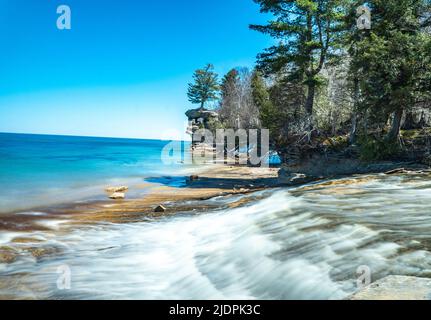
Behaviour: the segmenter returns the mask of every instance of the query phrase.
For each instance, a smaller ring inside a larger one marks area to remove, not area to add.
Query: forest
[[[251,129],[265,128],[270,130],[270,147],[286,162],[313,152],[347,152],[365,161],[395,159],[399,158],[429,162],[431,147],[430,132],[431,122],[431,0],[373,0],[369,1],[333,0],[254,0],[260,7],[261,12],[273,16],[265,25],[250,24],[249,29],[265,34],[273,39],[273,45],[257,55],[255,68],[238,67],[219,78],[211,64],[195,71],[193,80],[188,89],[189,100],[203,108],[209,108],[219,112],[219,120],[208,124],[209,129],[214,130],[218,128]]]

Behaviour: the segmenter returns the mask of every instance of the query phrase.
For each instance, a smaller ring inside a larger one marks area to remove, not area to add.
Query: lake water
[[[372,282],[387,275],[409,275],[431,278],[431,177],[426,174],[377,175],[357,176],[352,180],[334,180],[327,183],[262,191],[256,193],[205,200],[219,207],[203,212],[185,213],[128,224],[107,223],[75,228],[67,232],[48,232],[0,233],[0,247],[16,236],[34,237],[44,241],[43,245],[58,248],[58,253],[37,259],[28,254],[9,264],[0,264],[0,297],[54,299],[327,299],[342,299],[357,290],[358,270],[369,270]],[[2,210],[28,206],[38,199],[45,201],[60,200],[65,191],[72,198],[78,199],[77,190],[98,190],[107,184],[138,183],[165,175],[181,175],[185,166],[176,160],[169,167],[163,164],[159,154],[166,142],[153,141],[1,134],[0,139],[0,200]],[[70,276],[70,290],[59,287],[58,282],[65,269]],[[252,200],[242,207],[230,208],[228,204],[244,197]]]
[[[149,140],[81,137],[41,135],[13,134],[0,133],[0,209],[0,213],[15,210],[23,210],[39,205],[46,205],[77,200],[94,199],[107,185],[131,185],[145,182],[145,178],[154,178],[166,175],[179,175],[181,170],[186,170],[187,166],[180,163],[187,156],[186,152],[169,155],[169,165],[162,161],[162,149],[169,143],[165,141]],[[183,143],[183,150],[187,150],[189,143]]]

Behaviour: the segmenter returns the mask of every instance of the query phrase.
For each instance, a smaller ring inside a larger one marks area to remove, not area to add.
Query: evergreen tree
[[[238,117],[238,107],[236,103],[238,94],[237,90],[240,81],[239,76],[237,69],[232,69],[223,77],[221,85],[221,102],[219,110],[220,119],[224,123],[226,127],[230,128],[234,128],[237,126],[236,121]]]
[[[336,56],[338,49],[338,42],[342,24],[344,0],[253,0],[260,5],[262,13],[271,13],[275,16],[275,20],[271,21],[266,25],[250,25],[252,29],[268,34],[281,42],[258,56],[259,67],[267,73],[272,74],[282,71],[287,73],[289,81],[299,81],[307,86],[307,97],[305,103],[305,110],[310,118],[312,115],[316,89],[321,82],[320,73],[326,61]]]
[[[194,82],[188,84],[188,91],[187,95],[190,102],[196,104],[200,104],[200,108],[203,109],[206,102],[212,101],[217,99],[219,97],[217,95],[219,90],[218,79],[218,75],[214,71],[213,65],[207,64],[203,69],[199,69],[194,72],[193,78]]]
[[[278,118],[277,111],[270,99],[270,96],[266,85],[261,73],[258,71],[254,71],[252,77],[251,81],[252,95],[253,101],[259,111],[259,117],[261,122],[262,128],[269,129],[273,134],[277,130]]]
[[[429,59],[430,51],[429,52],[430,36],[425,31],[425,27],[429,25],[430,5],[430,0],[372,0],[368,2],[372,15],[372,28],[366,35],[359,38],[356,44],[356,52],[353,58],[353,71],[357,73],[360,84],[361,97],[363,108],[367,109],[374,118],[388,119],[388,115],[392,117],[391,129],[387,136],[388,141],[396,141],[399,136],[401,122],[404,111],[409,111],[420,100],[430,92],[429,79],[431,67]]]

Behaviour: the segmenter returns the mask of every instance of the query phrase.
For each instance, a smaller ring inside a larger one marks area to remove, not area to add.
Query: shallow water
[[[183,144],[183,151],[169,156],[169,163],[163,160],[162,149],[170,142],[155,140],[126,139],[20,134],[0,133],[0,203],[0,214],[6,212],[29,209],[38,206],[43,206],[80,200],[95,200],[106,196],[102,190],[108,185],[137,185],[145,183],[145,179],[168,175],[172,176],[188,168],[180,162],[188,157],[188,142]]]
[[[371,270],[372,282],[387,275],[407,275],[431,277],[431,178],[421,175],[394,176],[374,175],[360,177],[353,183],[346,181],[339,183],[314,185],[303,188],[269,190],[246,196],[264,198],[231,210],[225,204],[239,198],[222,198],[210,200],[220,203],[220,209],[208,212],[185,213],[148,222],[118,225],[109,224],[77,229],[62,236],[43,234],[49,243],[61,248],[61,254],[39,260],[27,258],[0,267],[0,296],[36,298],[112,299],[343,299],[357,289],[358,267],[366,266]],[[70,271],[71,289],[60,290],[57,283],[65,268]]]

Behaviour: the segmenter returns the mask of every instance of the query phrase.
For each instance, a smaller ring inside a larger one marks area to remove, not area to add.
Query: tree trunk
[[[314,83],[308,85],[308,89],[307,98],[305,104],[305,109],[309,117],[311,118],[313,113],[314,102],[315,92],[315,85]]]
[[[357,116],[358,110],[359,90],[359,81],[356,77],[356,79],[354,79],[354,94],[353,98],[354,100],[354,104],[352,118],[352,125],[350,135],[350,144],[352,145],[356,143],[357,133],[357,122],[358,114]]]
[[[398,141],[399,136],[400,132],[401,122],[403,114],[403,109],[398,109],[394,114],[394,118],[392,122],[392,126],[390,131],[387,136],[387,140],[393,142],[391,141],[395,142]]]
[[[402,126],[402,127],[404,130],[408,130],[415,129],[415,125],[414,121],[413,114],[410,110],[409,112],[406,112],[406,115],[405,120]]]

